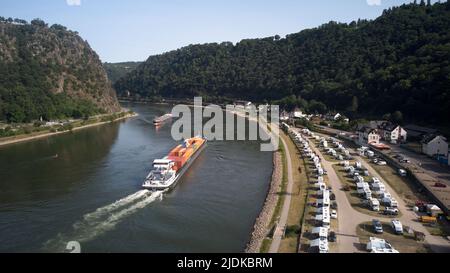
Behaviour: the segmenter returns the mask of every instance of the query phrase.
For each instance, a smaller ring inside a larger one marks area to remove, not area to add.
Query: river
[[[141,190],[140,186],[151,168],[152,160],[163,157],[178,143],[170,137],[170,123],[157,130],[152,123],[153,118],[170,111],[169,106],[127,104],[140,116],[124,121],[90,128],[66,134],[0,148],[0,252],[64,252],[68,241],[80,241],[82,252],[155,252],[159,253],[206,252],[242,252],[248,242],[254,222],[262,207],[268,188],[272,171],[272,153],[260,152],[260,143],[247,141],[210,141],[207,147],[187,172],[174,190],[160,198]]]

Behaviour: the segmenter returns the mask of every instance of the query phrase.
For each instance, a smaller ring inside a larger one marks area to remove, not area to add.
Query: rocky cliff
[[[30,24],[24,21],[0,18],[0,80],[0,119],[12,122],[26,122],[41,118],[48,119],[67,117],[80,117],[99,113],[120,111],[120,107],[115,92],[99,58],[95,51],[75,32],[71,31],[60,25],[49,26],[41,20],[33,20]]]

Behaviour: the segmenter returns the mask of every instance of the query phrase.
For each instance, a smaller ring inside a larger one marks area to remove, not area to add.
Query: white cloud
[[[366,0],[368,5],[371,6],[380,6],[381,4],[381,0]]]
[[[81,6],[81,0],[66,0],[67,5],[72,6]]]

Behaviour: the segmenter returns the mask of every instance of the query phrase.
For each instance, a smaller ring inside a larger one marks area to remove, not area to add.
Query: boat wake
[[[44,251],[49,252],[64,252],[68,243],[74,241],[81,243],[89,241],[111,230],[125,218],[131,215],[141,209],[158,200],[162,200],[164,192],[161,191],[153,192],[146,190],[141,190],[115,202],[106,206],[100,208],[93,212],[87,214],[83,216],[83,219],[75,223],[72,231],[66,234],[60,233],[54,238],[48,241],[44,245]]]

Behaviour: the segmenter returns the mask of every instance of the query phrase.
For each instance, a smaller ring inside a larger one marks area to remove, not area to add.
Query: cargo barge
[[[143,188],[151,190],[164,191],[162,190],[172,189],[187,170],[204,149],[207,143],[207,139],[200,137],[194,137],[184,141],[184,143],[171,150],[169,154],[165,158],[153,160],[153,169],[149,174],[143,184]]]

